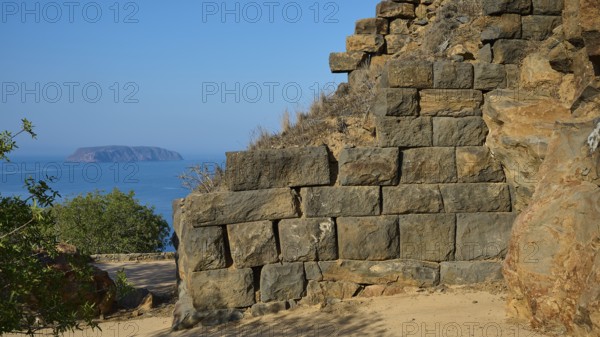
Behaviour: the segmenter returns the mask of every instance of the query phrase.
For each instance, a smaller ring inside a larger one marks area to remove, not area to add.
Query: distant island
[[[89,163],[96,162],[121,162],[144,161],[176,161],[183,160],[183,158],[179,153],[161,148],[157,147],[138,146],[134,147],[124,146],[101,146],[97,147],[91,147],[79,148],[65,160],[68,162],[85,162]]]

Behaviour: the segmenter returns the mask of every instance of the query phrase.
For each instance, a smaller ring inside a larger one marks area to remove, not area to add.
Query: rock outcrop
[[[174,161],[183,160],[183,157],[179,153],[161,148],[140,146],[136,147],[122,146],[102,146],[98,147],[93,147],[79,148],[65,160],[68,162],[81,162],[85,163],[100,162],[126,162],[149,161]]]

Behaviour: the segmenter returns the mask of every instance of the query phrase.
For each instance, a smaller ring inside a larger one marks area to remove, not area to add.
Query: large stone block
[[[481,41],[491,41],[499,39],[517,39],[521,38],[521,16],[518,14],[506,14],[496,17],[491,17],[487,18],[487,23],[481,34]]]
[[[190,225],[182,226],[182,231],[178,233],[180,266],[187,273],[191,272],[225,268],[227,264],[225,245],[225,232],[222,226],[218,226],[195,228]]]
[[[506,13],[529,14],[531,11],[531,0],[483,0],[482,2],[484,15],[497,15]]]
[[[362,19],[357,21],[355,27],[355,34],[379,34],[384,35],[388,34],[389,30],[389,22],[387,19],[379,18],[368,18]]]
[[[397,185],[399,174],[399,148],[344,148],[339,155],[339,180],[340,184],[345,186],[352,185]]]
[[[441,89],[469,89],[473,87],[473,66],[469,63],[442,61],[434,62],[433,68],[434,78],[434,88]]]
[[[455,152],[454,148],[429,147],[431,148],[406,149],[402,153],[401,183],[405,184],[424,183],[451,183],[457,181],[457,176],[455,160]]]
[[[362,287],[358,284],[352,282],[344,281],[333,282],[329,281],[317,282],[319,281],[308,281],[306,300],[309,304],[314,305],[322,303],[327,303],[327,300],[332,299],[340,299],[340,300],[352,298]]]
[[[388,284],[396,281],[399,285],[414,286],[431,286],[439,284],[439,266],[437,263],[413,260],[364,261],[344,260],[338,260],[336,261],[329,261],[319,262],[324,281],[346,281],[361,284]]]
[[[456,243],[456,249],[455,260],[474,260],[504,258],[507,252],[512,226],[517,213],[473,213],[471,214],[457,214]]]
[[[382,190],[383,207],[382,214],[395,214],[418,213],[438,213],[444,211],[441,194],[438,185],[420,184],[402,184],[398,186],[383,187]]]
[[[561,15],[563,8],[563,0],[533,0],[533,15]]]
[[[522,35],[523,39],[534,40],[544,40],[552,35],[552,31],[561,24],[562,20],[561,16],[553,16],[533,15],[531,16],[526,16],[522,17],[522,21],[523,33]]]
[[[367,53],[361,52],[341,52],[337,53],[331,53],[329,57],[329,63],[330,69],[332,73],[345,73],[353,71],[359,68],[360,65],[364,63],[367,58]]]
[[[526,40],[510,39],[500,39],[495,42],[493,46],[493,51],[494,63],[503,64],[519,64],[524,58],[527,55],[528,51],[531,47],[530,42]]]
[[[190,289],[195,309],[200,311],[229,308],[234,308],[249,307],[255,303],[254,284],[252,269],[248,268],[246,269],[222,269],[198,272],[192,273]]]
[[[460,147],[456,149],[456,160],[457,166],[458,182],[466,183],[487,182],[505,182],[505,177],[500,162],[493,158],[488,148],[483,146],[479,147]]]
[[[329,156],[326,146],[309,147],[232,152],[227,152],[227,182],[230,189],[234,191],[304,186],[326,185],[330,183]]]
[[[440,270],[441,278],[440,283],[444,284],[459,285],[482,283],[492,281],[499,281],[503,279],[502,272],[502,263],[494,261],[456,261],[454,262],[444,262],[440,263]]]
[[[375,97],[373,107],[374,114],[378,116],[417,116],[419,107],[417,89],[407,88],[380,88]]]
[[[401,34],[405,35],[410,34],[409,26],[410,20],[402,19],[396,19],[392,21],[391,20],[389,29],[389,34]]]
[[[399,215],[401,258],[431,261],[448,261],[454,259],[455,245],[455,214],[408,214],[410,215]]]
[[[387,79],[390,87],[418,88],[418,89],[433,88],[433,67],[431,62],[425,61],[416,61],[392,60],[387,63]]]
[[[503,88],[506,88],[507,82],[507,73],[504,65],[500,64],[488,63],[475,63],[474,66],[474,88],[481,90],[491,90]]]
[[[373,260],[377,261],[382,260],[394,259],[399,257],[399,247],[398,216],[381,216],[379,217],[365,217],[347,218],[341,217],[337,219],[339,255],[341,259],[362,260]]]
[[[509,190],[507,185],[503,183],[482,183],[480,184],[456,184],[440,185],[440,191],[441,191],[446,212],[451,213],[455,213],[498,212],[511,212],[511,202]]]
[[[310,218],[306,219],[293,219],[281,220],[278,225],[281,248],[282,260],[286,262],[313,261],[320,260],[332,260],[337,259],[336,228],[333,219],[329,218]]]
[[[358,52],[377,53],[381,53],[385,45],[385,40],[382,35],[374,34],[363,34],[361,35],[356,35],[348,36],[346,40],[346,48],[347,52]]]
[[[236,192],[192,193],[185,198],[181,218],[184,224],[190,224],[196,227],[233,224],[243,222],[295,218],[299,216],[296,197],[293,191],[288,188],[277,188],[268,190]]]
[[[383,18],[400,18],[411,19],[415,17],[415,5],[408,3],[401,3],[392,1],[384,0],[379,3],[376,8],[377,16]]]
[[[363,186],[345,186],[341,187],[320,187],[302,188],[301,191],[302,202],[304,213],[307,217],[327,217],[350,216],[367,216],[380,214],[379,197],[379,187]]]
[[[484,121],[481,117],[463,117],[459,118],[443,117],[433,118],[433,146],[479,146],[484,144],[488,131],[487,127]]]
[[[305,292],[306,279],[304,273],[304,266],[300,261],[295,263],[286,263],[281,265],[277,264],[267,265],[262,268],[260,278],[260,294],[262,302],[277,301],[283,301],[293,299],[299,299],[303,297]]]
[[[258,222],[244,223],[227,226],[231,254],[235,267],[239,269],[243,268],[256,267],[277,262],[278,258],[277,246],[272,221],[260,221]]]
[[[480,108],[483,101],[483,95],[481,91],[475,90],[451,89],[425,89],[420,91],[420,114],[423,116],[438,116],[453,117],[476,116],[480,116],[482,113]]]
[[[392,55],[390,54],[395,54],[401,51],[404,47],[408,45],[412,38],[408,35],[402,34],[390,34],[385,36],[386,46],[386,53]]]
[[[376,121],[377,138],[379,146],[384,147],[423,147],[432,146],[432,124],[431,117],[378,117]]]

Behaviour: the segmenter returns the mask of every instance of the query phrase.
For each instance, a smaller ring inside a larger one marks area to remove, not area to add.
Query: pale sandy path
[[[165,294],[173,291],[176,286],[176,268],[174,259],[165,261],[141,262],[96,263],[94,264],[101,269],[106,270],[112,279],[116,280],[116,272],[123,268],[129,282],[140,288],[146,288],[156,294]]]

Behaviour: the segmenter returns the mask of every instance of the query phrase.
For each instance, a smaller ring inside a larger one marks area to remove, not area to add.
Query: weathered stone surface
[[[349,52],[359,52],[378,53],[382,52],[385,45],[385,40],[382,35],[372,34],[364,34],[362,35],[356,35],[348,36],[346,40],[346,50]]]
[[[528,14],[531,10],[531,0],[483,0],[482,2],[484,15],[495,15],[507,13]]]
[[[318,147],[308,147],[232,152],[227,152],[227,184],[232,191],[265,189],[274,188],[304,186],[326,185],[330,183],[330,176],[328,152],[325,146]]]
[[[389,21],[385,19],[381,18],[368,18],[362,19],[357,21],[355,27],[355,34],[380,34],[384,35],[388,34],[389,30]]]
[[[281,248],[282,260],[287,262],[326,260],[332,260],[337,259],[336,228],[333,219],[329,218],[309,218],[307,219],[291,219],[281,220],[278,225]]]
[[[204,226],[233,224],[238,223],[264,220],[281,219],[298,217],[297,201],[293,191],[287,188],[252,191],[203,193],[192,193],[185,198],[181,218],[182,224],[190,224],[197,227]]]
[[[402,185],[391,187],[383,187],[382,190],[383,207],[382,214],[395,214],[418,213],[438,213],[444,211],[441,194],[438,185],[420,184],[400,184]]]
[[[483,100],[483,95],[481,91],[475,90],[449,89],[437,90],[439,89],[425,89],[420,91],[420,114],[423,116],[439,116],[452,117],[481,116],[481,107]]]
[[[477,60],[480,62],[487,63],[491,63],[493,59],[492,55],[492,51],[491,44],[487,43],[489,44],[486,44],[479,50]],[[476,85],[474,85],[474,89],[478,89]],[[474,75],[475,77],[476,79],[476,75]],[[476,65],[477,64],[473,65],[476,66]]]
[[[301,189],[302,205],[304,213],[307,217],[327,217],[350,216],[360,216],[379,215],[380,211],[379,202],[379,187],[363,186],[345,186],[343,187],[321,187],[305,188]]]
[[[390,22],[390,28],[389,33],[392,34],[409,34],[410,32],[409,28],[408,27],[410,21],[409,20],[401,19],[396,19]]]
[[[329,63],[330,69],[332,73],[341,73],[350,72],[359,68],[359,67],[367,58],[367,53],[361,52],[341,52],[339,53],[331,53],[329,57]]]
[[[586,50],[595,67],[597,76],[600,76],[600,20],[597,19],[600,17],[600,5],[597,0],[579,0],[580,4],[579,23],[581,27],[582,37],[585,44]]]
[[[488,132],[487,126],[481,117],[463,117],[459,118],[442,117],[433,118],[433,146],[478,146],[483,145]]]
[[[506,254],[512,226],[517,213],[475,213],[471,214],[457,214],[456,241],[456,247],[455,260],[474,260],[504,258]]]
[[[344,281],[333,282],[329,281],[317,282],[319,281],[308,281],[306,301],[310,304],[313,305],[321,303],[326,303],[328,299],[340,299],[340,300],[352,298],[362,287],[358,284],[352,282]]]
[[[325,281],[347,281],[362,284],[388,284],[394,282],[407,286],[430,286],[437,285],[439,281],[439,266],[437,263],[412,260],[365,261],[341,260],[336,261],[331,261],[319,262],[320,267]]]
[[[432,122],[430,117],[378,117],[376,121],[377,138],[379,146],[384,147],[423,147],[432,146]]]
[[[493,46],[493,51],[494,63],[505,64],[518,64],[527,54],[528,49],[530,49],[530,44],[527,40],[509,39],[500,39],[495,42]]]
[[[453,262],[444,262],[440,263],[440,270],[441,278],[440,283],[445,284],[461,285],[481,283],[492,281],[499,281],[503,279],[502,274],[502,266],[501,262],[491,261],[457,261]]]
[[[458,184],[440,185],[440,191],[441,191],[446,212],[451,213],[497,212],[511,212],[511,201],[508,186],[502,183],[482,183],[480,184]]]
[[[533,15],[561,15],[563,8],[563,0],[532,0],[533,8]]]
[[[376,11],[378,17],[385,18],[400,18],[411,19],[415,17],[415,5],[408,3],[400,3],[386,0],[382,0],[377,6]]]
[[[274,263],[278,261],[277,247],[274,233],[272,221],[261,221],[259,222],[244,223],[227,226],[227,229],[231,254],[235,267],[239,269],[245,268],[262,266],[270,263]]]
[[[196,271],[225,268],[227,264],[225,250],[225,232],[223,226],[218,226],[195,228],[189,225],[183,225],[180,232],[177,233],[179,240],[179,260],[180,268],[183,268],[186,273],[190,273]]]
[[[322,280],[323,278],[318,262],[314,261],[309,261],[311,262],[305,262],[304,265],[305,275],[307,280],[323,281]]]
[[[305,295],[305,286],[306,282],[303,263],[297,261],[296,263],[276,264],[267,265],[262,268],[260,278],[260,293],[262,302],[277,301],[283,301],[291,299],[299,299]]]
[[[430,148],[406,149],[402,153],[401,183],[405,184],[412,183],[449,183],[457,181],[457,176],[455,160],[455,152],[454,148],[428,147]]]
[[[387,78],[389,86],[392,87],[419,88],[417,89],[433,88],[433,66],[431,62],[425,61],[417,61],[391,60],[387,65]]]
[[[496,17],[489,17],[486,25],[481,34],[481,41],[491,41],[499,39],[517,39],[521,38],[521,16],[518,14],[506,14]]]
[[[381,88],[377,93],[374,100],[373,109],[375,115],[380,116],[417,116],[419,107],[417,89],[407,88]]]
[[[383,68],[387,62],[391,59],[391,55],[387,55],[384,54],[380,55],[371,55],[370,58],[370,67],[379,67]]]
[[[340,184],[345,186],[354,185],[395,185],[398,183],[399,171],[399,148],[362,148],[344,148],[339,155],[339,180]]]
[[[453,260],[455,248],[455,216],[452,214],[411,214],[399,216],[400,234],[401,241],[400,245],[401,249],[401,258],[431,261],[446,261]]]
[[[580,24],[580,1],[564,1],[563,7],[564,6],[562,15],[563,19],[563,31],[565,38],[569,42],[574,45],[583,45],[582,30]]]
[[[500,162],[493,158],[488,148],[486,147],[458,147],[456,150],[456,161],[458,178],[458,182],[465,183],[490,182],[505,182],[505,177]]]
[[[433,63],[434,83],[434,88],[441,89],[469,89],[473,87],[473,66],[469,63],[441,61]]]
[[[287,310],[289,307],[288,301],[277,301],[279,302],[261,303],[257,303],[252,306],[250,310],[253,317],[257,317],[266,315],[271,314],[275,314],[281,311]]]
[[[492,90],[500,88],[505,88],[507,84],[507,76],[505,66],[501,64],[487,63],[475,63],[474,66],[474,88],[481,90]]]
[[[410,35],[398,34],[390,34],[385,36],[386,46],[386,54],[394,54],[400,52],[411,40]]]
[[[401,284],[393,283],[388,284],[384,285],[375,284],[377,285],[369,285],[365,287],[358,295],[358,297],[363,297],[370,298],[368,297],[391,296],[400,294],[405,292],[405,286]]]
[[[561,24],[562,18],[559,16],[551,16],[533,15],[531,16],[526,16],[522,17],[522,21],[523,33],[522,35],[523,39],[536,40],[543,40],[551,36],[554,28]]]
[[[191,275],[191,284],[190,289],[193,300],[193,304],[196,310],[210,310],[227,308],[248,307],[254,304],[255,300],[252,269],[248,268],[246,269],[224,269],[196,272]]]
[[[379,217],[358,217],[354,218],[340,217],[337,220],[339,255],[341,259],[362,260],[381,260],[394,259],[399,257],[398,216],[381,216]]]

